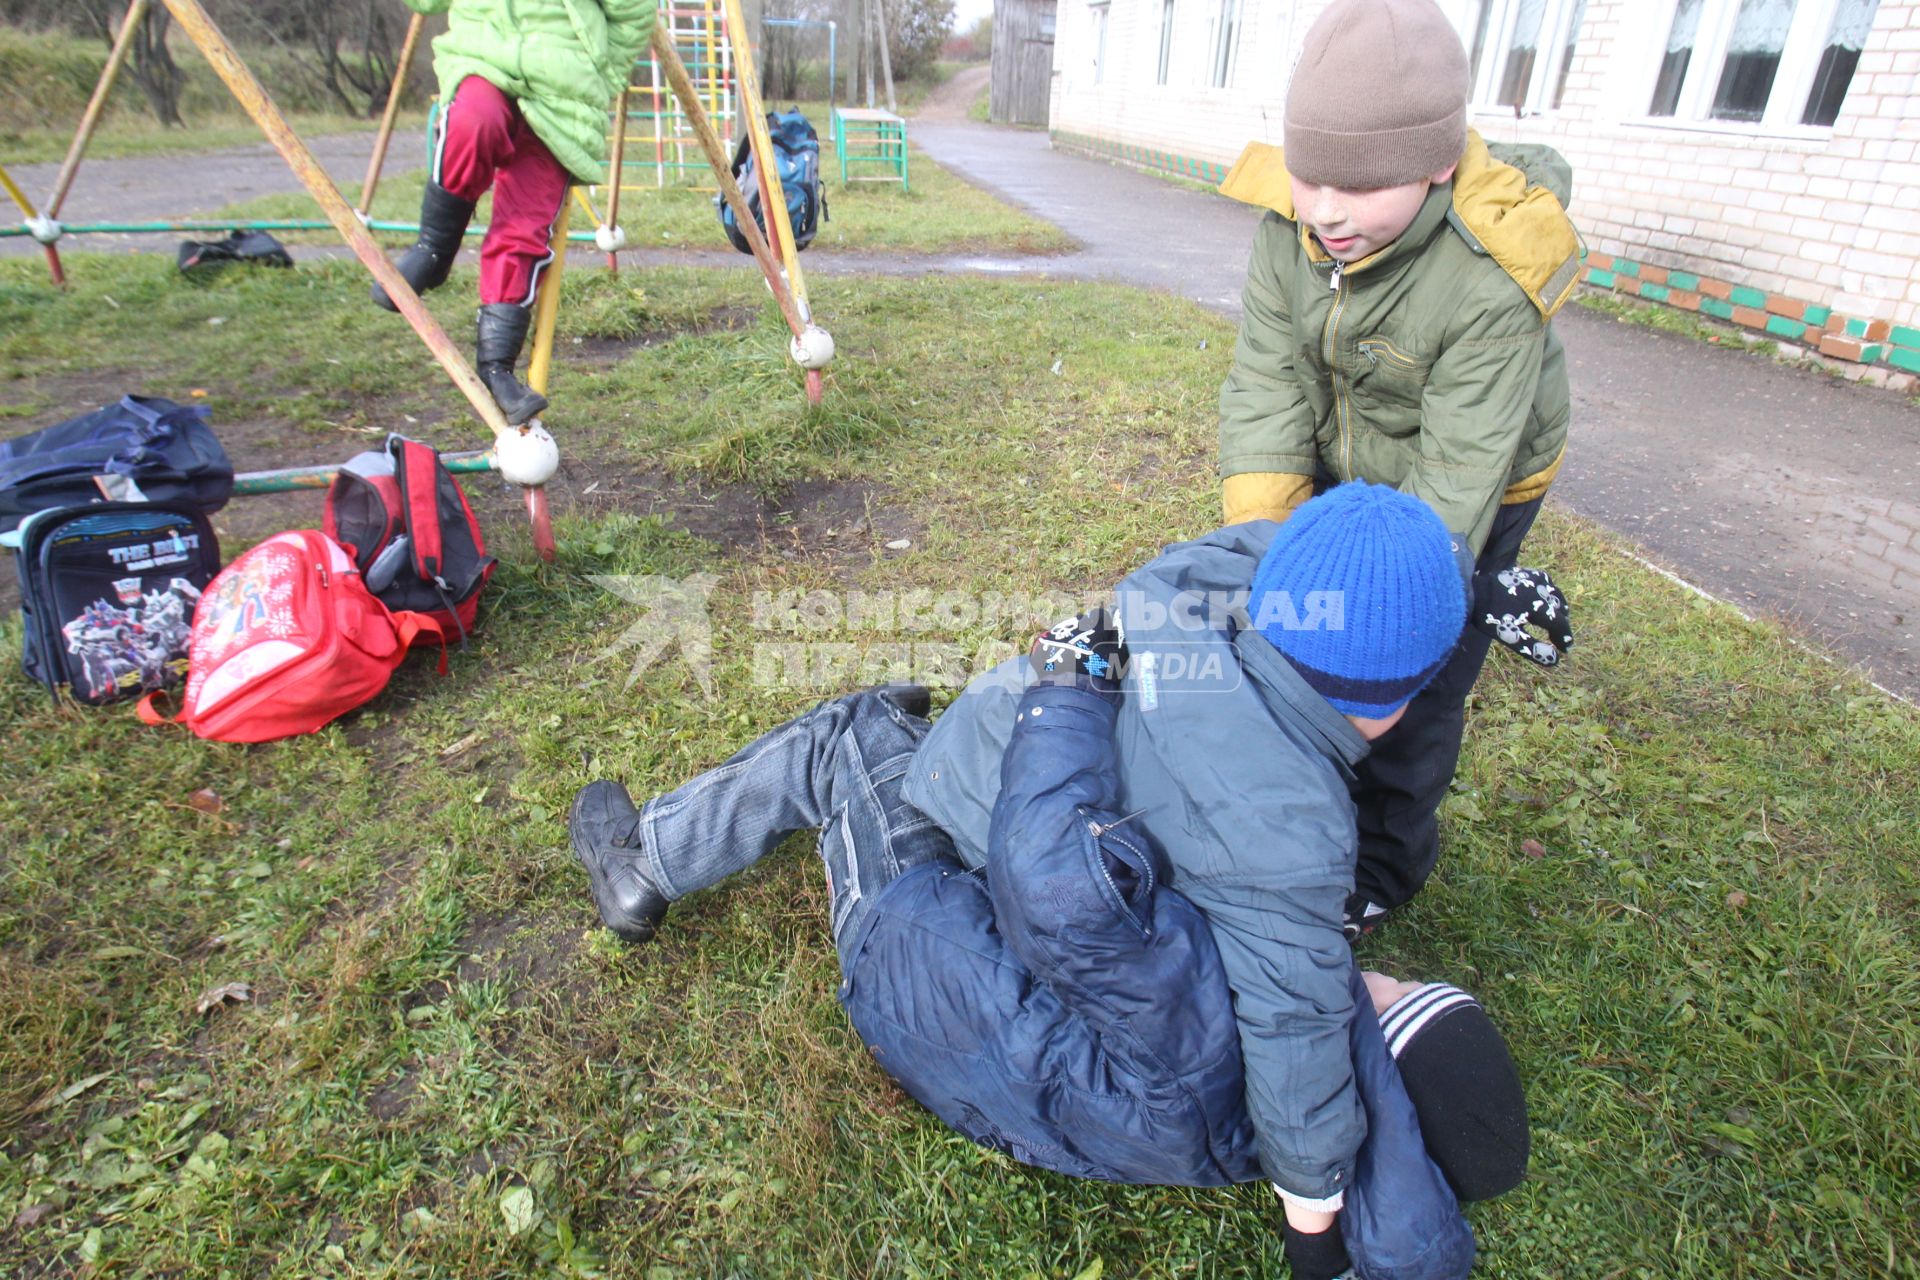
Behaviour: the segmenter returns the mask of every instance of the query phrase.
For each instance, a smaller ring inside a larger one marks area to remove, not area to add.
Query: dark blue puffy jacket
[[[840,998],[863,1041],[903,1088],[954,1129],[1023,1162],[1076,1176],[1123,1182],[1211,1186],[1262,1178],[1245,1092],[1238,1030],[1224,971],[1207,923],[1185,898],[1160,883],[1159,857],[1142,831],[1115,811],[1114,708],[1104,696],[1082,689],[1042,685],[1024,693],[1003,762],[984,875],[945,861],[910,870],[877,897],[853,949]],[[1351,1037],[1356,1079],[1369,1126],[1340,1221],[1361,1280],[1444,1280],[1465,1275],[1473,1258],[1472,1237],[1443,1178],[1424,1152],[1415,1119],[1356,969]]]

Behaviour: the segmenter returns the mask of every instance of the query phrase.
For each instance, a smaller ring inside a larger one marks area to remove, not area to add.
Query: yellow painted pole
[[[567,238],[572,208],[571,202],[563,201],[562,208],[552,230],[552,260],[543,272],[536,298],[532,352],[529,360],[527,386],[544,397],[548,388],[562,277],[568,248]]]
[[[766,202],[793,291],[803,314],[808,312],[806,289],[772,145],[759,93],[757,73],[748,32],[739,0],[726,0],[724,9],[731,43],[734,47],[740,96],[757,168],[766,192]]]
[[[0,167],[0,185],[20,209],[30,229],[40,221],[39,216],[31,202],[6,172],[4,167]],[[63,266],[55,243],[42,243],[42,247],[47,258],[53,283],[62,288],[66,283]]]
[[[104,110],[108,97],[129,50],[133,33],[145,16],[148,0],[131,0],[100,77],[57,176],[54,188],[47,202],[46,217],[57,218],[72,185],[86,148]]]
[[[363,183],[361,195],[357,208],[363,216],[369,214],[388,148],[409,69],[424,22],[424,15],[416,12],[410,18],[374,148]]]
[[[250,70],[245,66],[197,0],[163,0],[164,4],[250,116],[285,159],[328,218],[379,283],[497,440],[516,434],[468,362],[373,239],[310,150],[302,142]]]
[[[586,215],[596,226],[600,224],[598,215],[593,208],[589,198],[585,193],[584,188],[578,185],[573,185],[570,189],[573,201]]]
[[[733,175],[730,160],[670,39],[656,22],[652,37],[652,47],[693,127],[718,182],[723,197],[734,210],[739,227],[763,273],[793,334],[801,335],[808,320],[766,242]]]

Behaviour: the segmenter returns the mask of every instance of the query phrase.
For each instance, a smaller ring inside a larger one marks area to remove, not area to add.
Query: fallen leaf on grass
[[[56,1092],[43,1097],[29,1108],[29,1114],[34,1114],[64,1103],[73,1099],[93,1088],[111,1076],[111,1072],[101,1072],[81,1079]]]
[[[14,1220],[14,1227],[22,1230],[33,1227],[53,1211],[53,1205],[45,1203],[41,1203],[26,1207],[17,1214]]]
[[[1749,900],[1748,896],[1744,891],[1734,890],[1727,895],[1725,900],[1728,907],[1737,911],[1746,906]]]
[[[518,1236],[536,1224],[539,1214],[532,1189],[524,1185],[510,1187],[500,1198],[499,1207],[509,1236]]]
[[[1545,847],[1540,841],[1533,839],[1527,839],[1521,846],[1522,854],[1531,859],[1540,859],[1545,857],[1547,852]]]
[[[441,750],[440,757],[444,760],[453,758],[469,750],[480,743],[484,737],[484,733],[480,731],[475,731],[468,734]]]
[[[209,788],[202,788],[191,793],[187,798],[188,806],[198,811],[209,814],[219,814],[225,806],[218,794]]]
[[[253,998],[250,984],[243,982],[232,982],[215,987],[202,994],[195,1004],[195,1013],[203,1015],[230,1002],[249,1002]]]

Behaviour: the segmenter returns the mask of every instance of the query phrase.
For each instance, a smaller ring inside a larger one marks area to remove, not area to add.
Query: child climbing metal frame
[[[371,202],[407,63],[403,58],[362,195],[362,210],[353,209],[197,0],[160,0],[325,213],[493,435],[495,445],[486,455],[462,458],[458,470],[502,469],[503,452],[525,457],[527,450],[518,446],[539,424],[511,427],[476,374],[370,234],[364,210]],[[788,248],[788,271],[783,272],[759,232],[731,172],[731,163],[670,40],[656,22],[652,48],[694,129],[726,200],[731,205],[794,338],[790,354],[805,369],[808,400],[819,404],[822,368],[831,357],[832,340],[812,323],[796,261]],[[57,219],[136,29],[149,7],[148,0],[130,0],[114,45],[58,175],[45,211],[38,213],[12,180],[0,172],[0,183],[24,213],[25,232],[44,245],[56,284],[65,284],[57,246],[62,231]],[[570,203],[563,205],[555,237],[555,258],[537,302],[539,324],[528,381],[539,391],[546,384]],[[556,554],[543,482],[554,472],[552,461],[529,470],[516,462],[522,482],[536,549],[545,560]],[[247,477],[243,492],[317,486],[329,480],[332,468],[304,468]],[[781,244],[791,246],[791,233],[775,172],[770,193],[765,179],[772,165],[759,163],[764,205],[772,209]],[[771,156],[755,92],[748,100],[761,127],[753,131],[756,154]],[[736,2],[728,3],[729,30],[744,31]],[[419,22],[410,23],[406,46],[410,51],[419,34]],[[600,232],[622,240],[612,215]],[[620,246],[601,243],[611,253]]]

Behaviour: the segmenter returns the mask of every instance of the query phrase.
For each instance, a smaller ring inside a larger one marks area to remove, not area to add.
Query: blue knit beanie
[[[1302,505],[1280,528],[1253,576],[1248,604],[1251,621],[1311,686],[1344,715],[1384,717],[1419,692],[1448,658],[1465,624],[1466,597],[1450,534],[1437,514],[1422,500],[1385,486],[1356,481],[1336,487]]]

